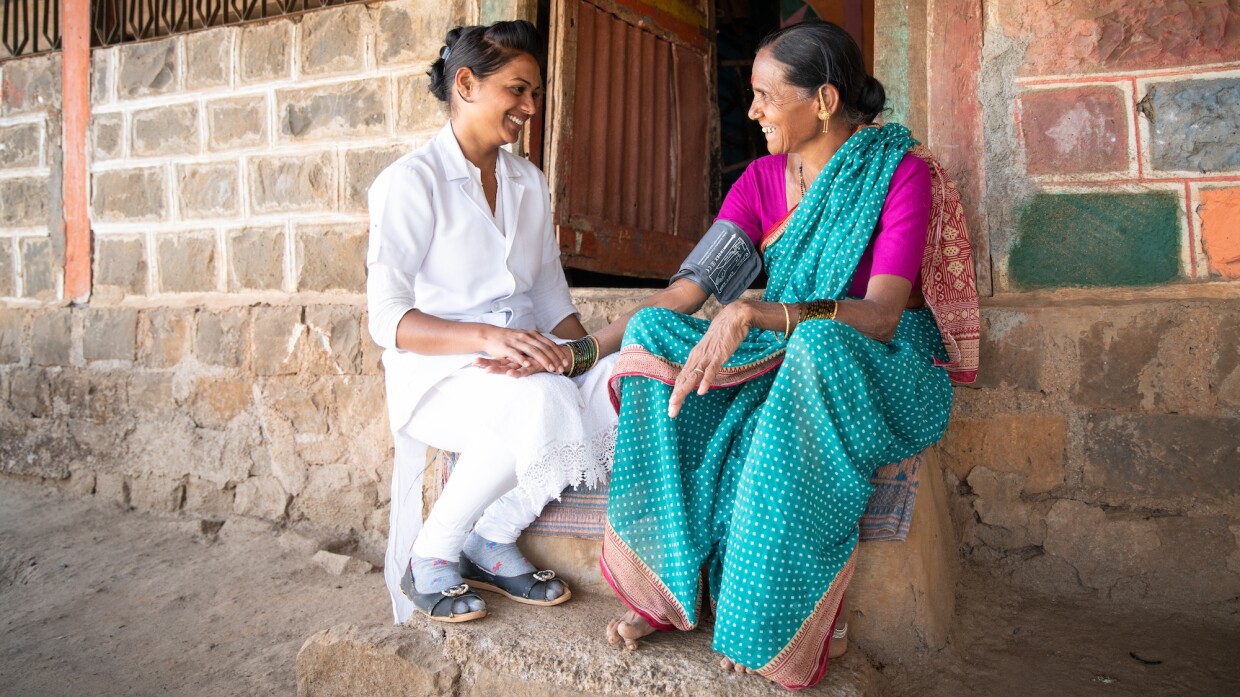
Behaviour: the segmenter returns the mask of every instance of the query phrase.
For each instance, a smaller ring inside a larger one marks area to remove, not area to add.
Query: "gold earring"
[[[817,94],[820,107],[818,114],[818,118],[823,121],[822,133],[828,133],[829,121],[831,114],[827,109],[821,91]]]

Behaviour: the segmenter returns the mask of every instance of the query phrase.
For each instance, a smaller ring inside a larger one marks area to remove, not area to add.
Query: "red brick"
[[[1196,209],[1201,221],[1202,244],[1208,258],[1210,274],[1233,280],[1240,279],[1240,187],[1201,189],[1198,195],[1199,204]]]
[[[1124,93],[1118,89],[1107,87],[1087,87],[1026,92],[1021,98],[1021,126],[1027,157],[1026,171],[1032,175],[1090,173],[1124,171],[1128,169],[1128,136]]]

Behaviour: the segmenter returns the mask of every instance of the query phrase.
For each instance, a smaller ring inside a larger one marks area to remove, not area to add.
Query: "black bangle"
[[[596,339],[591,334],[567,344],[572,356],[572,362],[567,377],[576,377],[586,372],[597,363],[599,347]]]

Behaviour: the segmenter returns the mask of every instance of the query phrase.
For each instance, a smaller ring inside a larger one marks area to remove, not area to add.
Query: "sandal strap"
[[[455,613],[452,608],[457,599],[480,598],[476,594],[470,590],[467,584],[461,584],[439,592],[441,597],[431,607],[428,612],[432,617],[452,617]],[[433,594],[425,594],[429,596]]]
[[[455,585],[437,592],[425,593],[418,593],[414,584],[411,567],[407,567],[401,581],[401,589],[405,596],[422,612],[431,617],[449,618],[455,615],[452,608],[456,600],[473,598],[482,600],[466,583]]]
[[[462,555],[460,565],[461,574],[467,578],[473,578],[501,588],[511,595],[518,596],[530,600],[538,592],[544,595],[548,583],[558,578],[553,570],[545,570],[512,576],[500,576],[489,571],[476,564],[466,556]]]

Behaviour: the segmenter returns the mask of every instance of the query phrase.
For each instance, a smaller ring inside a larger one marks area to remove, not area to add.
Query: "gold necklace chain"
[[[803,163],[798,162],[798,175],[799,185],[801,197],[803,199],[806,193],[806,186],[803,174]]]

